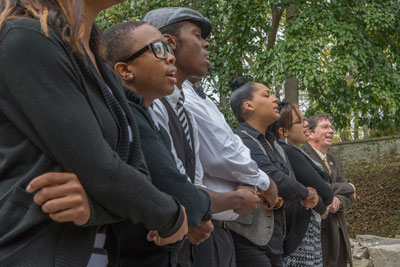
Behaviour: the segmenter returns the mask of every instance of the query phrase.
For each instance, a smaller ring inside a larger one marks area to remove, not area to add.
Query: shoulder
[[[0,64],[3,63],[3,68],[9,68],[9,64],[20,64],[22,69],[27,68],[31,71],[37,71],[45,69],[52,70],[56,67],[68,67],[68,69],[74,68],[71,62],[74,61],[72,51],[70,47],[56,32],[49,28],[49,32],[48,37],[43,33],[38,20],[27,18],[17,18],[6,23],[0,34]]]
[[[293,145],[289,144],[284,144],[280,143],[281,146],[285,152],[288,157],[292,159],[294,158],[297,160],[302,160],[300,161],[306,160],[306,156],[302,153],[305,153],[300,151],[301,150]]]
[[[247,133],[243,127],[240,126],[236,128],[233,132],[241,138],[244,139],[250,139],[250,137]]]
[[[4,30],[21,29],[25,29],[30,30],[34,32],[39,32],[44,34],[41,28],[40,21],[36,19],[24,17],[20,17],[22,18],[15,18],[7,21],[4,25]]]
[[[42,30],[39,20],[31,18],[15,18],[5,23],[4,27],[1,31],[0,38],[0,42],[11,41],[17,44],[20,42],[28,42],[24,45],[29,46],[33,45],[32,39],[33,37],[35,42],[40,41],[46,42],[64,43],[58,33],[56,33],[53,29],[49,27],[47,36]],[[6,37],[12,33],[13,37],[11,40]]]

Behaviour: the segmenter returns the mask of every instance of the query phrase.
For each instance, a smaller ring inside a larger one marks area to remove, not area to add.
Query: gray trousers
[[[229,230],[214,225],[214,230],[211,234],[209,238],[200,244],[195,246],[195,250],[194,262],[193,267],[236,267],[235,250],[233,240]]]

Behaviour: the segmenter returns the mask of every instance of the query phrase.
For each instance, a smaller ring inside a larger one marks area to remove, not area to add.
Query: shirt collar
[[[251,126],[246,122],[241,122],[240,125],[240,127],[244,129],[249,134],[253,137],[258,139],[261,136],[263,139],[264,137],[265,136]]]
[[[321,159],[323,162],[324,158],[325,160],[326,154],[324,154],[317,149],[310,145],[315,151]]]
[[[193,82],[192,84],[189,80],[185,80],[182,85],[182,87],[185,85],[191,87],[193,86]]]
[[[158,124],[158,119],[152,107],[149,107],[148,110],[147,110],[149,114],[152,119],[155,126],[158,130],[160,130],[159,123]]]
[[[164,97],[169,101],[171,105],[175,108],[180,96],[181,95],[180,90],[176,85],[174,85],[174,89],[173,93],[167,96]]]

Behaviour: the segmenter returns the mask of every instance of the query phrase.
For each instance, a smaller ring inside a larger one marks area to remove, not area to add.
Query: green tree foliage
[[[296,1],[274,0],[267,1],[255,0],[225,0],[181,1],[140,0],[126,2],[103,12],[98,19],[99,27],[106,28],[114,23],[141,18],[149,10],[164,6],[186,6],[198,10],[212,21],[214,27],[210,39],[211,60],[213,64],[213,70],[202,83],[219,106],[233,126],[234,122],[228,103],[230,92],[227,81],[231,76],[242,76],[266,84],[279,96],[284,94],[284,86],[289,74],[297,78],[302,99],[301,104],[306,105],[307,115],[319,112],[332,114],[336,127],[343,129],[365,126],[373,130],[375,135],[391,133],[400,130],[400,83],[399,67],[400,61],[400,2],[391,0],[354,0]],[[297,8],[295,19],[286,19],[286,10],[291,5]]]

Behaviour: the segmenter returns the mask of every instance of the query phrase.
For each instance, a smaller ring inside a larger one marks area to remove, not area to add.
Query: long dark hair
[[[0,0],[0,32],[6,22],[15,18],[26,17],[39,19],[42,30],[46,36],[49,36],[49,27],[56,31],[70,46],[73,51],[83,53],[81,42],[83,35],[83,23],[81,19],[83,10],[83,0]],[[101,50],[100,39],[99,37],[100,33],[96,28],[92,33],[91,43],[95,45],[94,49]]]

